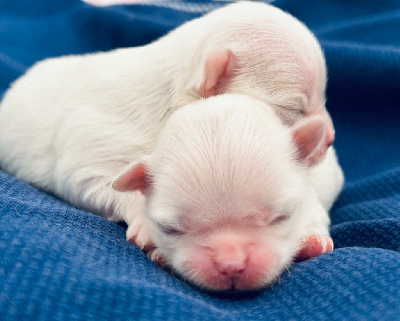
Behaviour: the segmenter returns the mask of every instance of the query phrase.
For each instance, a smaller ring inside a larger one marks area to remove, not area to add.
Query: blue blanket
[[[297,16],[317,35],[325,52],[329,71],[328,106],[337,129],[336,148],[347,179],[344,190],[331,212],[332,224],[331,230],[336,247],[331,253],[293,265],[272,288],[256,293],[228,296],[202,292],[156,266],[135,246],[125,241],[125,227],[71,206],[0,171],[0,320],[351,320],[400,320],[400,2],[395,0],[375,1],[355,0],[351,1],[319,0],[310,1],[278,0],[273,4]],[[146,44],[184,22],[226,3],[219,1],[165,1],[134,5],[97,8],[76,0],[0,0],[0,94],[33,63],[43,58],[68,54],[85,53]]]

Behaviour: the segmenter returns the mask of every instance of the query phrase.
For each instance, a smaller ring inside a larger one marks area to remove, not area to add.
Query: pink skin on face
[[[210,240],[207,244],[199,245],[191,256],[187,260],[184,265],[189,275],[196,275],[196,279],[201,281],[203,286],[214,290],[243,289],[256,289],[265,285],[265,280],[272,278],[266,276],[274,274],[273,269],[274,263],[279,260],[278,255],[271,250],[267,245],[259,242],[254,238],[250,238],[244,234],[236,232],[234,233],[219,234],[215,239],[212,235]]]

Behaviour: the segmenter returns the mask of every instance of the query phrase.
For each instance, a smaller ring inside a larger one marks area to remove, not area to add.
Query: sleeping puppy
[[[334,131],[331,119],[326,110],[324,96],[326,77],[324,57],[316,40],[303,24],[291,16],[272,6],[260,3],[242,2],[227,6],[183,25],[157,41],[143,47],[120,49],[109,52],[49,59],[38,63],[12,85],[0,105],[0,165],[3,170],[38,187],[55,194],[74,205],[81,207],[115,221],[122,220],[128,222],[127,238],[143,248],[148,247],[151,241],[146,228],[142,228],[142,210],[144,199],[140,193],[122,196],[111,188],[112,181],[133,160],[138,160],[150,154],[154,149],[161,131],[170,115],[184,105],[204,98],[226,93],[241,93],[257,98],[273,109],[285,125],[296,127],[307,117],[318,116],[323,122],[323,140],[304,160],[310,166],[320,163],[334,139]]]
[[[214,290],[254,290],[271,284],[292,261],[296,255],[320,254],[332,250],[328,231],[329,219],[327,212],[341,189],[343,182],[343,177],[332,146],[328,151],[326,159],[318,166],[311,168],[307,166],[307,159],[323,140],[325,121],[321,116],[310,117],[297,126],[290,129],[282,124],[269,105],[249,97],[240,95],[221,95],[194,103],[181,108],[170,117],[162,131],[154,151],[145,160],[134,164],[113,183],[113,188],[120,191],[140,191],[146,198],[143,221],[155,247],[151,254],[154,260],[163,262],[185,278],[203,288]]]

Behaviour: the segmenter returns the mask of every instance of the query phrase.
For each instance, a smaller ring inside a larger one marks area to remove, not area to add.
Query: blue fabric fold
[[[125,227],[71,206],[53,196],[28,185],[0,171],[0,320],[400,320],[400,31],[400,1],[336,1],[332,0],[316,1],[277,0],[273,4],[301,19],[317,36],[326,55],[329,77],[327,92],[327,105],[335,124],[337,138],[335,144],[347,180],[344,190],[331,212],[332,224],[331,230],[336,249],[332,252],[310,260],[294,264],[271,288],[255,293],[224,295],[203,292],[156,266],[137,248],[125,240]],[[77,0],[0,0],[0,95],[36,61],[49,57],[85,53],[146,44],[186,21],[199,16],[226,3],[219,1],[165,1],[97,8]]]

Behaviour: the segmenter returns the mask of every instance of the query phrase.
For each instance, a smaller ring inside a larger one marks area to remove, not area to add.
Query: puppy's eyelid
[[[270,220],[269,225],[277,225],[285,222],[289,220],[292,217],[289,215],[280,215],[278,216],[271,221]]]
[[[174,236],[184,235],[185,233],[185,232],[174,227],[169,225],[157,223],[157,227],[161,230],[161,232],[167,235]]]

